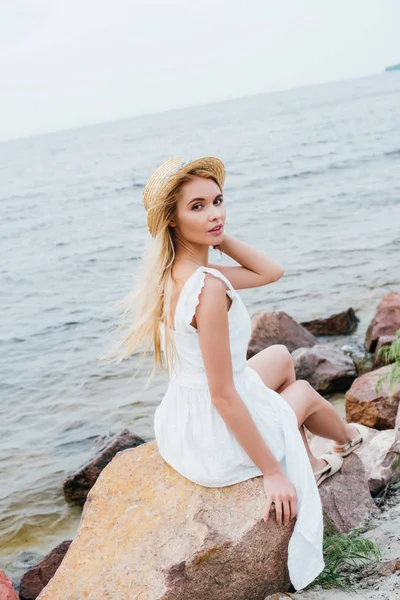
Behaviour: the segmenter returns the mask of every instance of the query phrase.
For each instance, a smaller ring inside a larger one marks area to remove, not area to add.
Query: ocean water
[[[159,372],[149,389],[142,389],[149,370],[133,380],[138,355],[118,366],[101,366],[99,356],[108,349],[118,313],[111,307],[129,292],[148,234],[141,198],[142,188],[154,168],[169,156],[197,157],[211,154],[220,157],[226,165],[226,231],[271,255],[285,267],[285,277],[271,286],[239,291],[249,310],[283,310],[301,321],[353,307],[361,320],[357,332],[361,338],[382,295],[400,286],[400,72],[371,77],[257,96],[13,141],[0,144],[1,255],[0,370],[0,565],[14,578],[60,541],[74,537],[82,510],[65,503],[61,481],[90,457],[98,437],[126,428],[148,439],[153,438],[153,414],[167,386],[167,374]],[[230,260],[211,250],[210,261],[231,264]]]

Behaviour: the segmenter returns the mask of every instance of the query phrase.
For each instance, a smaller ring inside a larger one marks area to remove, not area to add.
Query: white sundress
[[[321,501],[310,462],[297,423],[296,415],[288,403],[275,391],[267,387],[256,371],[247,365],[246,352],[251,333],[251,318],[241,298],[228,279],[219,270],[201,265],[185,282],[175,309],[173,336],[181,364],[170,371],[168,388],[154,415],[154,432],[160,454],[166,462],[183,476],[195,483],[208,487],[224,487],[261,475],[261,471],[241,446],[211,401],[206,374],[196,328],[191,325],[201,290],[204,285],[206,273],[210,273],[222,280],[227,286],[226,292],[232,300],[228,313],[230,344],[235,387],[250,413],[264,440],[295,488],[298,497],[297,518],[288,549],[288,569],[291,582],[296,589],[302,589],[315,579],[324,567],[322,548],[323,540],[323,517]],[[165,352],[164,323],[160,322],[161,349]]]

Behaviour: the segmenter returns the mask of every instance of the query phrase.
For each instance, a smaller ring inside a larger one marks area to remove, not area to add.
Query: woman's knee
[[[293,359],[289,351],[285,345],[281,344],[277,344],[272,346],[277,357],[279,361],[283,368],[285,368],[290,371],[294,370],[294,364]]]
[[[296,391],[303,400],[306,401],[309,406],[316,406],[326,401],[324,398],[318,394],[308,381],[301,379],[294,381],[293,387],[295,387]]]

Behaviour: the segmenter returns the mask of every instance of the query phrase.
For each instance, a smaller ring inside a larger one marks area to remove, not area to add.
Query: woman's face
[[[219,187],[213,180],[195,176],[192,180],[187,183],[181,188],[181,192],[176,207],[175,217],[169,224],[178,228],[179,234],[186,240],[196,244],[217,245],[222,241],[223,235],[224,224],[226,217],[226,212],[222,193]],[[211,233],[211,230],[217,226],[221,226],[219,231]]]

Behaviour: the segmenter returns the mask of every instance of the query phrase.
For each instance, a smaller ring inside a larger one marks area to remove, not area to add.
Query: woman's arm
[[[242,266],[227,266],[211,264],[209,266],[218,270],[227,277],[235,289],[241,289],[262,286],[278,280],[282,277],[284,270],[278,263],[250,245],[228,234],[224,234],[222,242],[216,247],[241,265]]]
[[[263,485],[267,500],[264,510],[263,518],[267,523],[272,502],[275,506],[276,520],[278,524],[286,524],[297,514],[297,496],[295,488],[268,447],[252,418],[250,413],[236,389],[234,383],[230,345],[225,283],[208,272],[205,276],[205,283],[200,293],[200,299],[195,312],[199,341],[207,377],[212,403],[244,450],[259,468],[263,475]]]
[[[201,297],[195,313],[200,345],[207,377],[212,402],[240,444],[249,456],[265,475],[280,472],[280,466],[264,441],[247,408],[237,391],[234,384],[230,348],[226,296],[226,286],[221,280],[210,274],[205,274],[206,281],[201,293]]]

